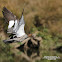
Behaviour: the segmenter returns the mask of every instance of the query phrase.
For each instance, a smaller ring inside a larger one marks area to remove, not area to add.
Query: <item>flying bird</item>
[[[17,19],[15,15],[11,12],[6,7],[3,7],[3,10],[2,12],[5,19],[5,20],[9,25],[8,25],[8,33],[12,33],[12,34],[15,33],[14,37],[15,36],[18,37],[16,38],[17,39],[17,38],[22,38],[22,40],[20,40],[21,41],[25,39],[29,36],[25,33],[25,31],[24,31],[24,26],[25,26],[24,17],[23,17],[24,8],[22,13],[22,15],[20,19]],[[14,40],[14,38],[13,39]],[[19,40],[18,40],[19,41]]]

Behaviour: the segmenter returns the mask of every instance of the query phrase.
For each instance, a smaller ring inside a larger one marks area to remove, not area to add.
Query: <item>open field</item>
[[[24,7],[24,18],[26,25],[25,26],[25,30],[27,34],[32,33],[34,33],[38,36],[42,37],[43,41],[40,45],[41,45],[40,49],[46,49],[47,50],[58,47],[58,46],[62,46],[62,0],[0,0],[0,36],[1,40],[0,38],[0,43],[1,47],[0,45],[0,51],[2,55],[4,53],[3,57],[1,54],[1,57],[1,61],[0,62],[1,62],[5,61],[6,59],[6,62],[12,62],[13,61],[14,62],[13,58],[12,60],[13,56],[13,53],[11,51],[8,52],[8,48],[9,50],[10,48],[10,46],[9,45],[5,45],[2,41],[3,40],[7,38],[8,38],[9,33],[8,35],[6,32],[8,23],[7,25],[5,22],[3,21],[5,21],[3,17],[2,10],[4,6],[8,8],[9,10],[13,12],[13,14],[14,14],[18,17],[16,18],[20,18]],[[6,58],[4,59],[2,59],[3,58],[5,57],[6,56]],[[8,60],[7,60],[7,56],[8,58],[9,56]],[[7,48],[7,49],[4,48],[8,47]],[[9,53],[6,54],[6,53],[7,52]]]

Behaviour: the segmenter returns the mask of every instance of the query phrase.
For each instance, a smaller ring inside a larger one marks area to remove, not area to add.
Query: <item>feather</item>
[[[8,24],[10,20],[16,20],[16,16],[5,7],[3,7],[3,11],[2,12],[4,17],[7,23],[8,21]]]
[[[3,7],[3,12],[2,10],[3,15],[7,22],[9,22],[8,29],[10,29],[11,29],[13,25],[14,25],[14,26],[10,33],[14,33],[15,31],[15,35],[18,37],[22,37],[20,36],[26,35],[24,29],[25,24],[23,15],[23,11],[22,14],[22,15],[20,19],[21,20],[16,19],[16,16],[5,7]],[[24,9],[23,10],[24,12]],[[9,31],[10,30],[8,30],[8,31]]]
[[[18,29],[16,33],[16,36],[19,37],[25,35],[24,27],[25,25],[24,19],[23,14],[20,20],[18,25]]]
[[[14,24],[14,20],[10,20],[12,21],[9,21],[8,29],[12,27]]]

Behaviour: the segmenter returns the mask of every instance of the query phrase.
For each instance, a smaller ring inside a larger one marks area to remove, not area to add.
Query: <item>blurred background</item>
[[[41,41],[40,48],[40,56],[41,54],[40,58],[41,57],[45,55],[49,55],[47,54],[50,53],[50,55],[58,55],[62,58],[62,54],[62,53],[57,53],[56,52],[53,54],[48,51],[47,50],[50,50],[54,48],[58,48],[59,46],[59,50],[62,52],[62,0],[0,0],[0,62],[5,62],[3,61],[8,62],[18,62],[22,61],[22,62],[26,62],[26,60],[24,61],[18,56],[15,56],[10,50],[11,47],[8,45],[4,44],[2,40],[6,39],[8,38],[8,34],[6,33],[8,24],[5,23],[4,21],[5,21],[3,17],[2,10],[4,6],[12,12],[13,12],[13,14],[17,16],[17,18],[21,19],[20,18],[24,7],[24,19],[26,24],[25,27],[25,31],[27,34],[32,33],[32,34],[34,33],[39,37],[41,37],[43,41]],[[45,60],[40,60],[42,59],[35,61],[37,62],[43,62],[41,61],[45,62],[45,61],[49,62],[51,61]],[[19,61],[15,61],[19,59],[15,59],[17,58],[19,57],[20,60]],[[42,49],[46,50],[46,51],[47,52],[43,51],[41,52]],[[62,59],[61,59],[60,61],[62,61]]]

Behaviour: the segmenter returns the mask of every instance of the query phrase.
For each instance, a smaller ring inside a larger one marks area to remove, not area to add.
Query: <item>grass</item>
[[[24,17],[26,24],[25,28],[27,33],[30,32],[31,27],[35,26],[36,25],[32,22],[35,22],[36,24],[37,19],[39,24],[40,22],[40,25],[44,27],[48,27],[50,30],[50,32],[56,33],[54,32],[58,33],[62,33],[61,26],[62,26],[61,22],[62,23],[61,19],[62,21],[62,2],[61,4],[62,1],[60,0],[59,1],[55,0],[38,0],[40,1],[36,0],[37,1],[33,0],[34,1],[25,0],[27,1],[23,0],[24,1],[18,0],[10,0],[12,1],[8,0],[2,0],[4,1],[0,0],[0,17],[1,19],[3,17],[2,12],[2,8],[5,6],[17,16],[17,18],[20,18],[22,13],[23,7],[25,9],[24,13]],[[0,18],[0,22],[2,22],[2,21]],[[24,5],[25,2],[25,7]],[[30,27],[29,25],[30,23]]]
[[[41,30],[37,35],[38,37],[42,37],[43,41],[42,43],[42,47],[40,48],[45,49],[52,49],[62,45],[60,40],[62,40],[62,35],[59,35],[59,34],[55,36],[54,37],[51,33],[50,35],[48,28],[44,28],[43,30],[42,28],[42,32]]]
[[[2,40],[0,38],[0,62],[5,62],[3,61],[8,62],[14,62],[13,56],[15,55],[10,51],[10,46],[8,44],[4,44]]]

